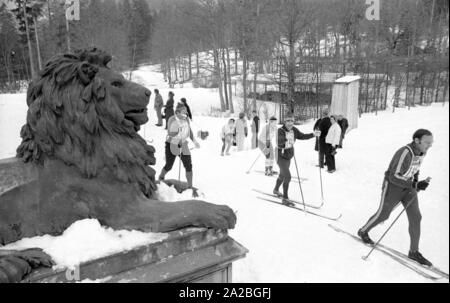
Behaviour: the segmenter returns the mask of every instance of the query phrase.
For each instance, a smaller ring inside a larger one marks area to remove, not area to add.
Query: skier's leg
[[[284,181],[285,171],[285,162],[286,160],[280,157],[279,156],[277,163],[280,169],[280,172],[278,177],[276,181],[276,184],[274,190],[278,192],[281,185]]]
[[[224,139],[222,139],[223,144],[222,146],[221,153],[223,157],[223,155],[225,150],[226,144],[226,140]]]
[[[410,244],[410,251],[415,252],[419,251],[419,245],[421,230],[421,220],[422,218],[419,206],[417,194],[415,190],[411,190],[405,198],[403,199],[402,203],[405,207],[410,203],[408,208],[406,210],[407,215],[409,224]]]
[[[188,188],[192,188],[193,184],[192,162],[192,160],[191,155],[181,155],[181,160],[186,171],[186,177],[188,185]]]
[[[386,181],[384,181],[383,185],[381,198],[380,205],[377,211],[360,230],[367,234],[369,231],[380,223],[388,219],[392,211],[395,207],[400,201],[402,197],[402,189],[398,187],[391,185]]]
[[[320,145],[320,141],[319,143],[319,148],[320,146],[319,155],[319,165],[322,169],[324,166],[324,160],[325,154],[324,147]]]
[[[229,151],[232,145],[232,138],[228,136],[227,138],[226,136],[225,143],[227,145],[226,149],[226,153],[228,156],[229,152]]]
[[[333,166],[333,162],[331,152],[331,145],[327,143],[325,153],[325,158],[326,164],[328,168],[328,171],[330,171],[334,169]]]
[[[335,156],[330,153],[328,157],[330,162],[328,166],[328,170],[330,170],[331,171],[336,169],[335,162]],[[328,164],[328,159],[327,162]]]
[[[166,142],[165,147],[165,155],[166,161],[165,165],[162,170],[159,176],[159,180],[164,180],[164,178],[167,172],[169,172],[172,168],[175,161],[176,157],[170,150],[170,143]]]
[[[285,160],[286,162],[286,166],[284,174],[283,187],[283,196],[284,198],[288,198],[289,182],[290,184],[291,178],[290,170],[289,168],[290,164],[290,160]]]

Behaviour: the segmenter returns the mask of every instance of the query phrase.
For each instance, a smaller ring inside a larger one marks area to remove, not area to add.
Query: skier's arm
[[[413,179],[406,176],[405,175],[409,168],[412,160],[412,156],[410,152],[407,148],[402,148],[395,154],[391,163],[390,170],[388,178],[391,183],[399,187],[404,188],[413,188]]]
[[[419,172],[421,171],[416,171],[418,172],[414,175],[413,180],[413,182],[416,183],[419,181]]]
[[[314,133],[305,134],[301,132],[295,127],[293,128],[294,132],[294,135],[295,139],[301,140],[305,140],[310,139],[314,137]]]
[[[170,139],[170,143],[174,144],[178,144],[181,140],[182,133],[180,131],[177,124],[174,116],[173,116],[169,119],[168,124],[168,136]]]

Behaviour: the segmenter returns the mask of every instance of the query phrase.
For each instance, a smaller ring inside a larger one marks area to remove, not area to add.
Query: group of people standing
[[[168,129],[168,122],[171,117],[175,115],[174,108],[175,104],[174,95],[173,91],[169,91],[167,100],[165,105],[161,95],[158,89],[154,89],[155,96],[154,105],[154,109],[156,113],[158,122],[154,125],[159,126],[163,126],[163,119],[165,119],[166,123],[165,129]],[[187,116],[192,122],[192,114],[190,108],[188,104],[186,98],[180,98],[180,103],[186,108]]]
[[[231,154],[229,152],[231,146],[236,146],[238,151],[243,151],[245,148],[245,140],[248,136],[248,122],[245,113],[241,112],[236,121],[234,118],[230,118],[227,123],[222,127],[221,136],[222,142],[223,142],[221,154],[222,156]],[[252,112],[251,126],[250,126],[252,134],[251,141],[251,148],[254,149],[258,147],[258,134],[260,125],[259,118],[256,111]]]
[[[321,135],[317,138],[315,148],[319,155],[319,164],[320,168],[324,168],[325,164],[327,167],[327,172],[332,173],[336,172],[336,161],[335,156],[337,153],[337,149],[343,147],[343,140],[349,125],[348,120],[341,115],[329,115],[328,108],[322,111],[322,117],[315,122],[314,129],[320,131]]]

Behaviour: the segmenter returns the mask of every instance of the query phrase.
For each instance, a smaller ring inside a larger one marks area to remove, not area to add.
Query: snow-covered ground
[[[365,261],[360,258],[370,250],[345,235],[335,232],[328,226],[329,221],[257,199],[253,188],[271,192],[276,179],[253,172],[245,174],[258,155],[258,150],[233,151],[231,156],[220,157],[220,129],[227,119],[204,116],[212,106],[217,107],[219,103],[217,91],[213,89],[194,89],[185,84],[183,88],[169,89],[155,67],[144,67],[132,74],[135,79],[151,89],[158,87],[165,100],[169,90],[174,91],[176,101],[186,96],[194,115],[193,127],[197,130],[208,130],[211,136],[200,142],[202,148],[193,150],[194,184],[203,191],[207,201],[219,204],[226,204],[237,210],[238,222],[235,229],[229,232],[232,237],[249,249],[248,257],[234,263],[233,282],[424,282],[428,281],[407,268],[376,251]],[[435,141],[421,168],[421,177],[432,176],[431,186],[419,195],[422,218],[421,252],[437,266],[448,273],[449,267],[449,170],[448,105],[436,104],[431,106],[396,110],[394,114],[389,111],[363,115],[359,122],[359,126],[348,134],[344,143],[344,149],[337,151],[337,172],[331,175],[322,171],[325,200],[324,212],[342,213],[342,218],[335,224],[354,233],[378,209],[383,175],[395,150],[411,141],[412,133],[419,128],[428,128],[433,132]],[[25,94],[0,95],[0,158],[13,156],[20,141],[19,132],[26,115]],[[301,177],[308,178],[302,184],[303,192],[307,202],[315,203],[320,201],[319,169],[315,167],[317,157],[313,140],[297,141],[295,147]],[[152,95],[149,110],[150,121],[142,128],[141,134],[155,146],[157,162],[155,168],[158,174],[164,164],[163,149],[166,132],[156,126]],[[402,216],[382,242],[406,253],[409,246],[408,224],[406,216]],[[372,239],[378,239],[400,211],[399,206],[386,223],[375,228],[371,233]],[[297,183],[290,183],[290,197],[300,200],[300,191]],[[176,195],[163,187],[161,197],[177,200],[187,197]],[[298,126],[302,132],[311,132],[313,122]],[[169,174],[168,178],[178,178],[178,161]],[[253,170],[264,170],[264,160],[261,156]],[[291,173],[295,175],[295,167],[292,162]]]

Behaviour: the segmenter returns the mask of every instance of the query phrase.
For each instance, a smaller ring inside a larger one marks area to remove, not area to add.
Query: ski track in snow
[[[205,200],[218,204],[226,204],[238,211],[238,221],[235,229],[229,231],[232,237],[250,250],[247,257],[234,263],[233,282],[430,282],[376,251],[367,262],[360,258],[370,250],[344,235],[338,234],[327,226],[329,221],[258,200],[252,188],[268,191],[273,189],[275,179],[254,173],[245,173],[258,155],[259,150],[248,150],[250,143],[247,137],[247,150],[240,152],[233,151],[231,156],[220,157],[220,130],[228,118],[205,117],[211,106],[218,107],[219,99],[216,89],[194,89],[188,83],[182,88],[169,89],[155,66],[145,66],[132,73],[134,79],[152,90],[152,94],[149,106],[149,121],[139,132],[155,146],[157,163],[154,167],[158,175],[164,164],[164,141],[166,134],[164,130],[155,126],[156,116],[153,109],[153,89],[158,88],[166,102],[168,90],[174,91],[176,102],[182,97],[186,97],[194,115],[193,127],[195,131],[202,129],[209,131],[209,138],[200,142],[201,148],[192,151],[193,157],[194,184],[205,194]],[[448,105],[434,104],[432,106],[407,109],[396,109],[395,114],[389,110],[376,114],[363,114],[357,128],[348,133],[344,142],[344,149],[339,149],[336,156],[337,172],[331,175],[322,170],[326,209],[343,215],[337,225],[355,233],[369,218],[378,209],[384,172],[396,150],[411,141],[412,133],[419,128],[428,128],[433,132],[435,141],[421,168],[421,178],[432,177],[432,181],[427,191],[419,193],[422,221],[421,252],[437,266],[448,273],[449,267],[449,176]],[[13,157],[20,140],[19,133],[26,116],[25,94],[0,95],[0,158]],[[309,178],[301,184],[305,198],[310,203],[320,203],[319,171],[316,166],[317,154],[314,150],[314,139],[296,142],[295,149],[301,177]],[[383,240],[384,244],[407,253],[409,245],[408,224],[404,214]],[[399,206],[386,223],[375,228],[371,233],[372,239],[377,240],[400,211]],[[290,198],[300,200],[299,184],[293,182],[290,186]],[[312,132],[313,121],[297,127],[303,132]],[[178,178],[178,159],[172,170],[166,178]],[[253,169],[263,170],[265,160],[261,156]],[[291,162],[291,174],[295,176],[295,165]]]

